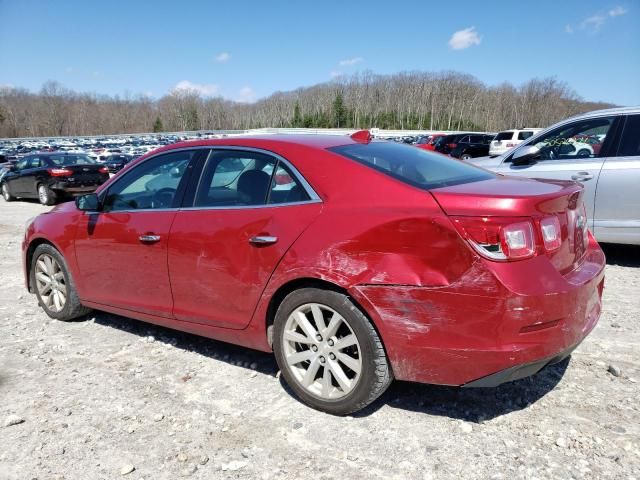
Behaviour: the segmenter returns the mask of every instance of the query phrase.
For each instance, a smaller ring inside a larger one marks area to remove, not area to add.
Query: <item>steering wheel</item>
[[[177,189],[174,188],[166,187],[158,190],[154,193],[151,202],[151,208],[155,209],[168,208],[172,207],[172,202]]]

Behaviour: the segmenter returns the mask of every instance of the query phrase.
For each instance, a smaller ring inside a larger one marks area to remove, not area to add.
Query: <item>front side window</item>
[[[26,169],[29,162],[29,159],[24,159],[16,163],[16,169],[18,170],[22,170]]]
[[[533,139],[529,145],[533,145],[540,149],[539,160],[573,159],[580,158],[591,158],[598,157],[609,130],[613,122],[613,117],[606,117],[580,121],[559,127],[538,138]]]
[[[106,211],[151,209],[163,209],[175,207],[174,202],[180,184],[187,169],[188,164],[197,152],[192,150],[165,154],[148,160],[133,168],[107,191],[102,207]]]
[[[640,115],[632,115],[627,118],[622,136],[618,156],[640,156]]]
[[[426,190],[436,188],[490,179],[496,177],[492,173],[457,160],[424,150],[405,145],[385,142],[373,142],[366,144],[352,144],[329,148],[333,152],[363,164],[397,179],[409,184]]]
[[[32,157],[29,162],[29,164],[28,168],[38,168],[42,167],[42,161],[37,157]]]

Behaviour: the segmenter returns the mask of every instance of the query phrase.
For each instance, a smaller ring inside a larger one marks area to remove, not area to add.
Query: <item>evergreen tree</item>
[[[345,128],[347,125],[347,118],[348,114],[347,110],[344,105],[344,101],[342,93],[338,91],[335,98],[333,104],[334,126],[338,128]]]
[[[303,120],[301,114],[299,103],[297,100],[294,107],[294,113],[293,117],[292,126],[298,128],[303,126]]]
[[[162,132],[164,131],[164,127],[162,122],[159,116],[158,115],[153,125],[153,132]]]

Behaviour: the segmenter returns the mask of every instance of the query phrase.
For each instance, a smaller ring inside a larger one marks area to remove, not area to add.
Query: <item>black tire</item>
[[[42,205],[51,206],[56,204],[57,198],[57,194],[52,190],[45,184],[39,184],[37,190],[38,195],[38,199]]]
[[[41,244],[34,251],[30,267],[30,281],[31,291],[35,293],[39,304],[48,316],[55,319],[63,321],[68,321],[85,315],[93,310],[82,305],[77,294],[74,282],[63,257],[58,250],[49,244]],[[42,255],[48,255],[54,258],[58,263],[63,276],[67,291],[65,306],[58,312],[52,310],[48,308],[42,298],[37,286],[35,276],[36,262],[40,259]]]
[[[586,158],[590,156],[591,154],[591,152],[587,149],[582,149],[577,152],[577,157],[582,158]]]
[[[3,199],[7,202],[10,202],[16,199],[15,198],[10,192],[9,189],[7,182],[2,182],[1,187]]]
[[[460,159],[463,160],[471,160],[469,159],[473,158],[470,154],[466,153],[465,153],[461,155]]]
[[[382,342],[372,324],[347,296],[333,291],[314,288],[303,288],[290,293],[281,303],[276,314],[274,324],[273,350],[284,379],[300,400],[315,409],[336,415],[346,415],[361,410],[382,395],[392,382],[393,376]],[[360,348],[362,364],[362,370],[355,386],[346,396],[335,400],[325,400],[308,392],[295,377],[286,361],[283,344],[284,340],[285,325],[290,314],[299,307],[309,303],[315,303],[328,306],[343,317],[357,338]]]

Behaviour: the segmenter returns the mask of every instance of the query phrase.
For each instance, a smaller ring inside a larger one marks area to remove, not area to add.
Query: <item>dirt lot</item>
[[[550,368],[535,377],[488,390],[467,390],[396,382],[379,402],[355,417],[337,418],[314,411],[295,400],[282,385],[272,356],[102,313],[69,324],[50,320],[23,287],[19,247],[26,219],[46,209],[32,202],[0,203],[0,458],[0,479],[67,479],[278,478],[386,478],[640,478],[640,249],[609,248],[604,313],[597,330],[580,346],[569,361]]]

